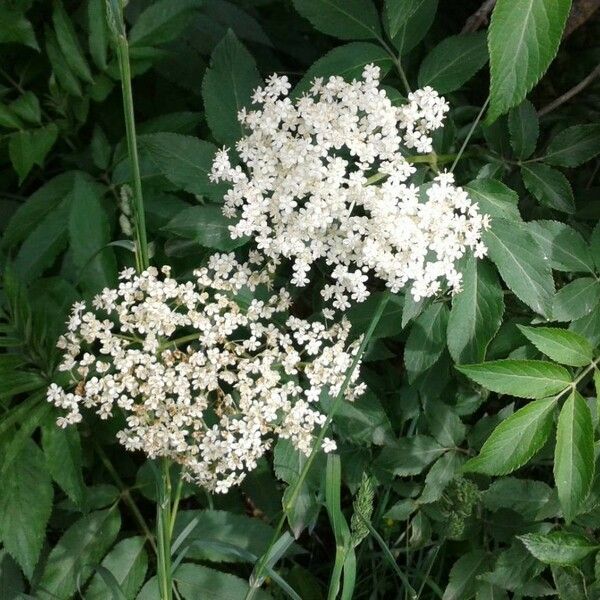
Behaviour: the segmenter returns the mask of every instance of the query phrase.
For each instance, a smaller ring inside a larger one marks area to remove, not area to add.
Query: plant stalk
[[[164,457],[161,462],[161,478],[159,486],[159,490],[157,508],[157,540],[158,544],[157,567],[157,571],[159,586],[161,600],[172,600],[173,596],[173,587],[171,561],[172,508],[170,470],[171,462]]]

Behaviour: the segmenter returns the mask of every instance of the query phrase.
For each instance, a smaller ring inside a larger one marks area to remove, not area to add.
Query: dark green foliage
[[[435,135],[434,152],[415,164],[420,182],[439,170],[449,169],[491,220],[485,259],[464,261],[462,292],[425,301],[375,288],[367,301],[347,311],[356,336],[367,331],[380,300],[388,303],[367,347],[361,374],[369,389],[363,398],[343,405],[332,422],[338,450],[334,457],[317,456],[291,508],[287,501],[306,459],[281,439],[237,492],[211,497],[187,483],[182,489],[182,507],[174,524],[174,582],[182,599],[242,600],[251,588],[253,564],[268,550],[268,571],[256,599],[335,598],[479,600],[557,596],[562,600],[600,598],[600,474],[595,467],[600,419],[600,193],[600,87],[597,80],[554,108],[551,103],[596,68],[600,46],[600,22],[590,20],[562,43],[571,0],[498,0],[488,28],[461,34],[466,19],[480,7],[481,1],[392,0],[130,0],[125,12],[130,47],[141,173],[153,264],[171,264],[176,276],[186,276],[217,250],[245,253],[253,240],[231,238],[220,206],[226,187],[208,179],[216,148],[234,145],[243,131],[235,118],[261,80],[275,71],[289,75],[293,97],[305,93],[314,77],[358,78],[367,63],[379,65],[387,93],[400,105],[409,86],[431,85],[447,96],[451,109],[445,129]],[[119,422],[90,418],[67,431],[54,427],[58,412],[44,400],[49,383],[67,384],[55,346],[71,304],[115,283],[119,268],[133,265],[131,215],[126,209],[131,179],[111,14],[119,0],[5,0],[0,10],[0,598],[159,599],[153,539],[156,495],[154,465],[115,443]],[[283,265],[277,284],[287,285],[304,317],[322,310],[315,290],[291,288]],[[283,506],[289,530],[269,549]]]

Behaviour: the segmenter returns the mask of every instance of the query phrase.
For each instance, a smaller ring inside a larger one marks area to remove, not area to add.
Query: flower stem
[[[385,293],[381,298],[371,320],[369,327],[362,340],[338,393],[333,402],[323,425],[313,444],[312,449],[298,477],[292,486],[290,494],[284,505],[284,511],[276,528],[268,548],[256,564],[252,577],[253,584],[251,584],[244,600],[252,600],[257,594],[263,579],[263,575],[270,552],[279,537],[289,513],[293,508],[311,467],[317,455],[321,450],[323,440],[336,413],[344,397],[345,392],[373,334],[382,316],[389,299],[389,294]]]
[[[157,508],[157,540],[158,544],[157,567],[157,571],[159,586],[161,600],[172,600],[173,596],[173,588],[171,564],[172,509],[171,498],[172,488],[171,490],[170,469],[171,464],[170,460],[163,458],[161,462],[161,479],[159,485],[159,490]]]
[[[136,268],[141,272],[149,267],[149,256],[140,170],[136,133],[131,77],[131,71],[128,41],[123,16],[122,8],[117,0],[109,0],[107,4],[109,11],[109,26],[114,36],[120,72],[127,143],[130,163],[133,194],[131,206],[134,224],[134,238],[136,254]]]

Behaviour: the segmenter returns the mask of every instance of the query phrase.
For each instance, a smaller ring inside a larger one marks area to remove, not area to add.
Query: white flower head
[[[168,457],[183,466],[185,475],[210,491],[225,492],[242,481],[278,437],[288,439],[295,447],[308,455],[325,418],[318,402],[322,391],[338,394],[359,344],[348,340],[350,326],[346,320],[329,327],[320,322],[311,322],[285,314],[291,303],[288,291],[270,292],[271,273],[254,252],[246,263],[238,262],[233,254],[212,255],[207,266],[194,271],[194,280],[180,282],[171,277],[169,267],[151,268],[138,275],[131,268],[121,273],[117,289],[105,289],[93,300],[93,312],[80,302],[73,307],[67,331],[58,342],[64,357],[59,369],[70,372],[75,386],[71,392],[51,383],[46,399],[66,412],[56,423],[62,427],[82,421],[82,407],[95,410],[101,419],[108,419],[117,411],[124,413],[126,425],[116,437],[128,450],[140,450],[151,458]],[[363,386],[351,387],[355,394],[362,392]],[[359,374],[356,368],[352,384]],[[334,447],[328,441],[325,450]]]
[[[406,155],[432,152],[431,132],[442,126],[449,104],[432,88],[426,87],[409,94],[406,104],[396,108],[379,85],[380,68],[367,64],[361,80],[346,82],[341,77],[315,78],[308,92],[293,100],[287,96],[290,86],[286,77],[271,76],[254,94],[255,110],[240,111],[239,120],[248,133],[235,144],[242,165],[232,166],[226,150],[218,151],[211,174],[212,180],[232,183],[225,197],[224,214],[237,220],[230,228],[232,237],[252,236],[261,252],[276,262],[284,258],[292,260],[294,285],[307,286],[313,264],[320,259],[331,268],[330,280],[321,293],[333,308],[343,310],[369,296],[367,284],[373,275],[395,292],[409,286],[415,298],[435,295],[443,285],[452,288],[459,283],[455,263],[468,249],[480,256],[485,252],[479,236],[488,223],[449,173],[440,173],[431,184],[417,187],[408,183],[415,170]]]

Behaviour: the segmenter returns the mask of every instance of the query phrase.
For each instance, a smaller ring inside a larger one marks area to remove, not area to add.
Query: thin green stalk
[[[161,596],[161,600],[172,600],[173,596],[173,588],[171,562],[171,530],[172,517],[170,468],[171,462],[167,459],[161,460],[161,478],[159,489],[157,508],[157,534],[158,548],[157,565],[159,588]]]
[[[323,440],[336,413],[344,397],[345,392],[350,382],[354,372],[383,314],[389,298],[389,294],[383,294],[374,313],[367,331],[364,336],[344,379],[339,391],[333,402],[323,425],[313,444],[312,450],[305,463],[297,479],[292,486],[290,495],[284,506],[284,510],[267,549],[256,565],[254,576],[257,585],[250,586],[246,596],[246,600],[252,600],[258,592],[265,568],[267,558],[273,546],[278,539],[285,523],[288,514],[293,508],[310,469],[321,449]]]
[[[120,72],[127,143],[131,172],[131,179],[133,190],[132,213],[133,217],[134,239],[136,251],[136,266],[138,271],[143,271],[149,267],[149,256],[140,169],[136,133],[132,86],[132,79],[127,36],[121,6],[118,5],[118,0],[109,0],[107,4],[109,11],[109,25],[114,35]]]
[[[485,111],[488,105],[490,100],[490,96],[488,96],[466,136],[461,147],[454,160],[450,169],[450,172],[453,172],[464,152],[473,134]]]

